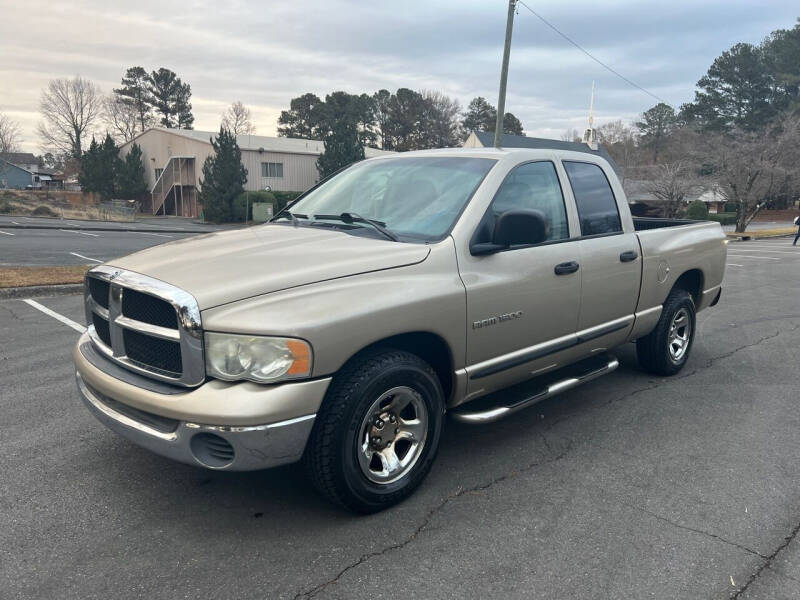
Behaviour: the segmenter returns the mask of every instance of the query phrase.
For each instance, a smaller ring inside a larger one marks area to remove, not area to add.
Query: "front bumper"
[[[91,353],[84,333],[73,351],[76,367],[76,380],[82,400],[93,415],[110,429],[150,451],[184,463],[219,470],[257,470],[294,462],[300,459],[311,431],[317,410],[327,389],[330,379],[290,383],[272,386],[244,383],[209,382],[197,388],[167,392],[144,388],[111,376]]]

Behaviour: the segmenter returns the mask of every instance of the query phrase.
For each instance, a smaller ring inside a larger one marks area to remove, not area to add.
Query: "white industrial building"
[[[151,128],[120,147],[120,155],[123,159],[135,141],[142,150],[146,180],[151,193],[150,202],[145,202],[141,211],[156,214],[199,216],[201,208],[198,194],[201,189],[202,166],[206,158],[214,152],[210,139],[217,136],[218,132],[156,128]],[[248,173],[245,189],[251,191],[264,190],[267,186],[276,191],[304,191],[318,182],[320,176],[315,163],[324,150],[323,142],[303,139],[249,135],[237,135],[237,142],[242,154],[242,162]],[[368,158],[385,152],[365,147],[365,153]]]

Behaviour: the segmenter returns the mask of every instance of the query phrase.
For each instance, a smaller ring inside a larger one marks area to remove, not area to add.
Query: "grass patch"
[[[727,235],[732,238],[749,237],[753,239],[768,237],[782,236],[789,235],[794,235],[797,231],[796,227],[782,227],[784,228],[763,229],[748,231],[742,233],[728,232]]]
[[[42,285],[49,285],[82,283],[84,275],[91,266],[83,265],[71,265],[73,266],[37,267],[0,267],[0,288],[11,287],[20,287]]]

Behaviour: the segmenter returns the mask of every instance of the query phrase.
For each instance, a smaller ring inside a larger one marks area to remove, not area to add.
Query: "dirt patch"
[[[41,267],[0,267],[0,288],[45,285],[67,284],[82,283],[85,272],[91,267],[84,265],[75,265],[71,266]]]

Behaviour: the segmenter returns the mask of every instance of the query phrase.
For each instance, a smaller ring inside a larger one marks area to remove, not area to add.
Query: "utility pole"
[[[495,130],[494,145],[498,149],[501,145],[501,141],[503,130],[503,125],[505,110],[505,101],[510,49],[513,27],[514,14],[517,0],[509,0],[505,41],[500,83]]]

